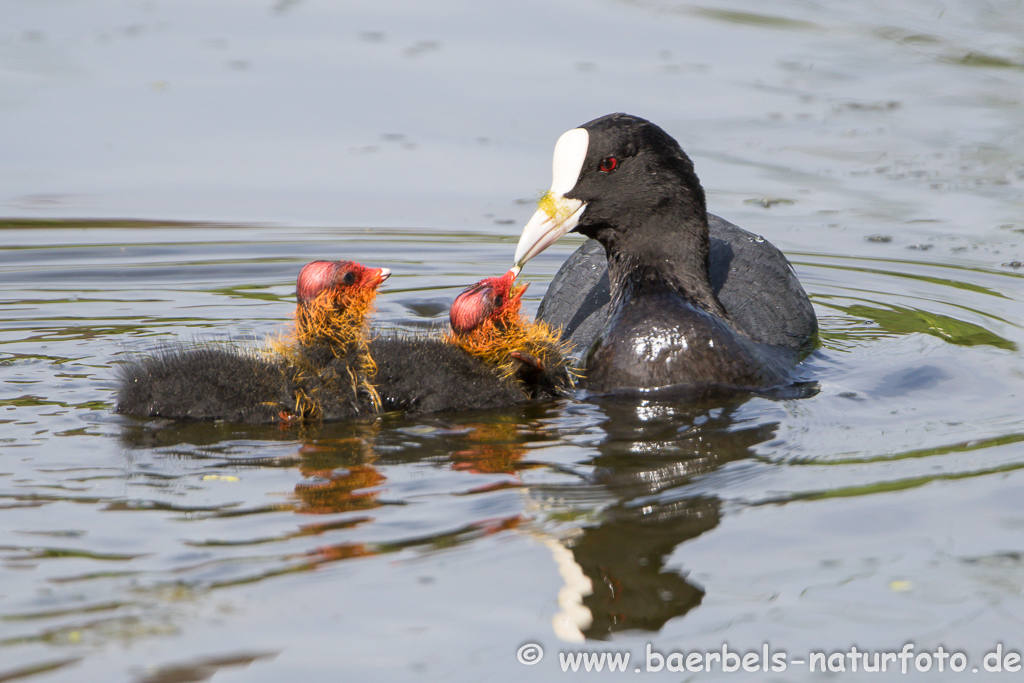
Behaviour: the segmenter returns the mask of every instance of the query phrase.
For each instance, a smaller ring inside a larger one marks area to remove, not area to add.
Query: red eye
[[[616,157],[605,157],[599,164],[599,170],[606,173],[609,173],[615,170],[618,164]]]

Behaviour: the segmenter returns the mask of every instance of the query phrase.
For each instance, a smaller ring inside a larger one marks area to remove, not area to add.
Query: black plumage
[[[421,336],[398,332],[370,335],[367,320],[377,288],[388,272],[348,262],[313,262],[299,275],[295,334],[258,349],[208,344],[192,347],[169,347],[121,366],[115,411],[123,414],[161,418],[259,423],[319,420],[335,421],[392,410],[415,414],[493,409],[556,396],[573,384],[567,361],[555,336],[546,326],[527,324],[520,315],[522,286],[512,292],[514,276],[486,279],[462,292],[451,309],[460,313],[459,331],[447,334],[439,330]]]
[[[787,383],[794,364],[815,345],[817,324],[810,304],[785,257],[767,242],[712,216],[710,233],[704,193],[691,161],[674,139],[651,122],[625,114],[612,114],[584,124],[575,140],[585,140],[585,147],[575,146],[580,171],[574,185],[549,201],[571,202],[570,220],[542,207],[535,219],[567,225],[601,245],[584,245],[558,273],[537,318],[565,329],[565,335],[583,352],[583,387],[596,392],[673,387],[720,390],[757,389]]]
[[[712,290],[736,326],[756,342],[788,348],[800,353],[810,350],[816,342],[817,323],[813,308],[789,262],[780,250],[763,238],[709,213],[709,278]],[[562,330],[563,338],[570,342],[575,353],[583,353],[591,346],[607,321],[610,296],[606,252],[598,240],[588,239],[559,268],[539,306],[536,319]]]
[[[467,288],[453,303],[449,315],[452,332],[443,336],[438,332],[425,337],[402,335],[383,336],[372,341],[369,348],[378,367],[373,381],[385,408],[417,413],[459,411],[497,408],[557,397],[574,385],[565,350],[554,332],[547,325],[525,322],[521,312],[521,298],[527,286],[514,286],[515,273],[510,272],[499,278],[487,278]]]
[[[377,367],[373,382],[385,411],[397,410],[409,413],[430,413],[493,409],[525,403],[532,397],[511,378],[504,377],[491,366],[440,337],[416,337],[398,334],[390,334],[373,340],[369,346]]]
[[[339,357],[322,348],[299,349],[287,359],[282,355],[228,346],[203,345],[196,347],[169,347],[120,367],[115,412],[128,415],[193,420],[216,420],[255,424],[304,419],[341,420],[373,412],[373,398],[353,378],[358,376],[358,359]]]
[[[368,334],[367,316],[372,309],[377,288],[390,272],[347,261],[316,261],[302,268],[297,283],[297,326],[293,337],[271,340],[263,349],[248,349],[228,344],[167,347],[145,357],[137,358],[120,367],[115,412],[128,415],[193,420],[219,420],[248,423],[290,422],[300,420],[341,420],[377,412],[380,402],[366,376],[373,366],[366,349]]]

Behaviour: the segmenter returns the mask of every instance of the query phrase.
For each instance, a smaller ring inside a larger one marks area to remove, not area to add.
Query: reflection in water
[[[645,501],[643,497],[690,482],[696,476],[708,473],[731,461],[749,457],[754,446],[772,438],[777,425],[761,423],[745,428],[735,421],[734,412],[748,398],[738,397],[718,406],[648,401],[611,401],[603,404],[605,437],[597,446],[601,454],[594,459],[591,482],[612,495],[613,502],[602,511],[598,524],[575,529],[561,542],[571,551],[572,559],[588,580],[573,579],[573,570],[567,568],[558,548],[552,548],[568,585],[560,596],[562,611],[554,620],[555,632],[565,640],[601,639],[621,630],[659,631],[668,620],[685,614],[701,603],[705,592],[677,571],[664,566],[665,558],[680,544],[716,527],[720,519],[720,503],[716,497],[700,494],[667,503]],[[546,497],[565,499],[566,490],[535,487],[530,493],[544,505]]]
[[[307,444],[300,448],[298,454],[301,459],[300,469],[307,480],[296,485],[295,496],[304,503],[298,508],[299,512],[310,514],[326,514],[376,508],[382,504],[377,500],[381,491],[379,487],[387,478],[371,464],[375,457],[366,438],[354,437],[331,445]]]
[[[462,495],[476,496],[522,486],[521,471],[546,466],[527,458],[529,442],[545,434],[532,434],[526,425],[546,415],[547,406],[526,406],[521,413],[440,416],[411,423],[397,415],[305,429],[194,423],[131,422],[125,425],[121,440],[131,448],[160,446],[162,452],[186,457],[205,467],[297,467],[304,478],[294,486],[290,501],[269,506],[209,508],[191,512],[221,517],[287,511],[323,518],[277,536],[231,541],[230,545],[270,546],[303,536],[324,537],[324,541],[302,553],[264,554],[262,567],[248,565],[230,579],[218,581],[210,587],[234,585],[341,561],[397,552],[409,548],[432,550],[449,548],[501,531],[520,528],[540,537],[551,550],[567,585],[559,594],[560,613],[554,620],[556,634],[566,640],[601,639],[622,630],[656,631],[701,603],[705,592],[676,568],[667,568],[664,561],[678,545],[717,526],[721,515],[719,498],[701,491],[657,501],[654,494],[688,485],[729,462],[750,457],[753,447],[774,438],[776,424],[738,421],[737,412],[750,396],[732,398],[675,404],[668,400],[608,400],[595,407],[602,418],[586,427],[599,435],[590,471],[581,483],[534,484],[523,489],[533,513],[453,520],[454,524],[431,532],[369,542],[359,529],[374,522],[382,506],[407,504],[389,481],[389,468],[409,464],[432,465],[471,478]],[[246,447],[254,437],[282,442],[277,456],[253,458]],[[226,544],[218,540],[194,545],[209,548]]]
[[[820,297],[818,303],[846,314],[863,325],[863,321],[873,321],[877,327],[867,329],[861,328],[855,334],[839,331],[831,333],[829,341],[847,342],[853,338],[867,339],[895,335],[905,335],[918,333],[932,335],[957,346],[972,346],[987,345],[1011,351],[1017,351],[1016,344],[981,326],[952,317],[924,310],[890,304],[885,306],[859,304],[844,306],[826,300],[826,297]]]
[[[135,679],[136,683],[178,683],[206,681],[214,677],[220,670],[239,667],[243,668],[257,661],[275,657],[278,652],[244,652],[227,656],[191,658],[181,663],[156,667]]]
[[[526,670],[510,659],[520,639],[543,629],[556,595],[530,590],[556,573],[548,552],[528,539],[543,534],[593,591],[577,603],[592,616],[587,636],[644,641],[666,652],[687,632],[694,648],[759,634],[781,646],[950,641],[978,655],[1020,627],[1024,430],[1021,409],[1024,337],[1021,96],[1023,15],[1015,2],[689,3],[672,0],[619,0],[584,4],[588,23],[633,56],[629,70],[598,54],[588,93],[616,92],[690,141],[715,210],[787,251],[822,320],[823,349],[805,368],[824,390],[796,407],[658,415],[648,421],[620,406],[576,402],[536,411],[409,422],[384,418],[364,457],[351,424],[304,432],[202,425],[136,429],[110,413],[112,363],[177,338],[258,339],[286,322],[300,265],[326,255],[356,257],[394,270],[378,319],[416,330],[436,322],[463,286],[506,269],[514,227],[493,222],[529,214],[508,200],[542,182],[553,135],[582,120],[566,105],[564,68],[593,50],[593,31],[561,32],[580,5],[494,3],[417,5],[273,0],[267,3],[97,3],[76,14],[52,11],[54,3],[7,3],[0,51],[7,127],[25,132],[4,149],[6,213],[33,216],[134,215],[260,220],[247,226],[0,219],[0,376],[0,506],[5,533],[0,555],[0,680],[280,680],[299,667],[309,680],[441,678],[453,681],[557,677],[554,653]],[[567,244],[534,260],[532,304],[571,249]],[[776,466],[754,466],[747,447],[763,437],[739,416],[781,421],[777,434],[755,448]],[[529,115],[506,115],[516,89],[548,104]],[[123,82],[144,86],[114,89],[94,75],[119,56]],[[444,48],[404,60],[402,50],[432,39]],[[340,492],[306,499],[300,489],[327,483]],[[772,540],[781,522],[792,544],[783,553]],[[454,431],[424,436],[399,430],[426,425]],[[364,113],[336,126],[335,105]],[[163,91],[142,92],[153,77],[170,79]],[[564,471],[593,460],[585,481]],[[503,450],[496,420],[513,424]],[[526,464],[547,457],[554,466],[525,471]],[[79,105],[71,118],[59,109],[72,97]],[[246,658],[287,649],[279,660]],[[720,601],[718,590],[747,597]],[[893,579],[915,588],[894,593]],[[373,155],[346,153],[373,144]]]
[[[513,474],[522,469],[528,469],[541,466],[535,463],[521,463],[527,451],[518,440],[519,425],[514,423],[480,424],[467,435],[467,439],[470,443],[450,455],[453,469],[484,474]]]
[[[374,509],[384,504],[379,499],[385,488],[386,477],[374,463],[379,457],[374,449],[371,437],[380,434],[380,423],[373,422],[362,436],[339,440],[329,446],[306,444],[299,449],[301,471],[310,479],[295,486],[295,496],[304,503],[296,510],[301,513],[326,514]],[[399,428],[396,432],[434,439],[439,454],[447,456],[454,470],[483,474],[514,473],[521,467],[538,467],[537,463],[519,465],[526,449],[515,441],[518,424],[513,422],[477,423],[470,428],[448,429],[423,426]],[[445,548],[464,543],[473,539],[518,527],[524,518],[517,514],[496,519],[474,520],[453,531],[385,543],[344,543],[321,546],[310,555],[310,566],[397,551],[412,547]],[[493,482],[471,489],[468,494],[484,493],[519,484]],[[421,459],[433,459],[434,453],[421,453]],[[320,525],[313,525],[305,531],[320,531]],[[356,524],[373,519],[360,517]],[[454,438],[461,440],[457,447]]]
[[[195,517],[224,518],[270,513],[292,513],[322,517],[323,521],[302,524],[282,534],[230,540],[190,541],[189,545],[208,549],[245,546],[273,548],[296,538],[346,536],[343,542],[328,540],[299,554],[272,552],[237,568],[236,577],[204,584],[208,589],[267,579],[282,574],[313,569],[324,564],[417,548],[428,551],[453,547],[481,537],[519,527],[526,519],[519,513],[481,519],[458,519],[442,530],[374,542],[352,537],[346,533],[374,522],[380,507],[406,504],[401,495],[388,489],[388,467],[431,462],[456,472],[487,476],[487,482],[464,491],[465,496],[521,487],[516,472],[544,465],[521,461],[527,452],[521,435],[523,419],[538,407],[526,406],[514,413],[484,413],[478,420],[466,414],[425,418],[411,423],[396,413],[332,424],[290,426],[233,425],[226,423],[128,419],[123,426],[120,439],[125,447],[140,454],[155,447],[168,463],[178,458],[203,472],[231,468],[235,471],[251,468],[296,468],[303,475],[286,502],[241,507],[232,502],[219,506],[189,507],[173,504],[147,502],[145,506],[185,512]],[[271,442],[280,442],[275,455],[253,456],[252,444],[260,444],[259,452],[266,452]],[[113,502],[109,509],[133,507],[136,503]],[[220,475],[203,475],[204,482]],[[510,475],[501,481],[492,475]]]
[[[573,556],[593,583],[593,593],[584,598],[583,604],[591,611],[592,622],[585,632],[590,638],[602,638],[616,631],[631,629],[658,631],[671,618],[682,615],[699,604],[705,595],[703,589],[689,582],[676,571],[664,568],[664,560],[679,543],[695,537],[716,526],[719,520],[718,499],[698,497],[670,505],[628,509],[616,508],[608,513],[603,523],[584,532],[572,545]]]
[[[379,491],[363,491],[377,486],[385,481],[385,476],[371,465],[354,465],[347,468],[338,468],[322,475],[315,475],[315,480],[296,484],[295,494],[306,504],[297,511],[314,514],[324,514],[371,509],[381,505],[378,501]],[[309,477],[309,472],[303,472]]]

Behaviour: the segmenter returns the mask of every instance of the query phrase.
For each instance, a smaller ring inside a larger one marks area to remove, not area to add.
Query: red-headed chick
[[[522,297],[529,284],[514,284],[517,272],[514,268],[500,277],[486,278],[464,290],[452,304],[449,315],[452,330],[449,341],[495,368],[504,376],[517,379],[532,394],[562,390],[573,386],[573,375],[570,371],[566,345],[561,341],[558,332],[541,322],[528,322],[521,313]]]

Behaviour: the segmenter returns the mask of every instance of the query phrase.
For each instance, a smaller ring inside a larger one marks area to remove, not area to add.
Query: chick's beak
[[[524,283],[511,292],[510,297],[513,301],[519,301],[528,289],[530,283]]]
[[[368,281],[370,286],[374,287],[378,287],[390,276],[391,272],[388,268],[371,268]]]

